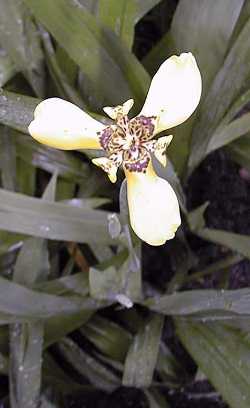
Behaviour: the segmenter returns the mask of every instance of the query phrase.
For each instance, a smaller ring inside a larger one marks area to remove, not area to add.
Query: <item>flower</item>
[[[134,101],[130,99],[122,105],[104,108],[105,113],[115,121],[111,126],[105,126],[71,103],[58,98],[52,98],[45,100],[38,105],[34,113],[34,119],[29,126],[29,131],[33,138],[46,145],[65,150],[76,149],[103,149],[105,156],[93,159],[93,163],[105,171],[112,182],[116,182],[118,166],[122,165],[127,181],[127,187],[128,203],[131,225],[136,234],[143,240],[152,245],[160,245],[173,238],[177,229],[181,223],[178,201],[173,189],[167,181],[157,176],[152,165],[151,157],[153,153],[162,165],[166,167],[166,159],[165,152],[173,136],[163,136],[156,140],[152,138],[159,133],[182,123],[193,113],[199,102],[201,94],[201,76],[194,57],[191,53],[184,53],[179,56],[173,56],[169,58],[162,64],[153,78],[142,111],[135,117],[129,120],[128,115]]]

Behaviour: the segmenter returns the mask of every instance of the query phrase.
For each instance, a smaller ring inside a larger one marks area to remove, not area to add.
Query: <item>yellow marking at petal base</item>
[[[109,178],[112,183],[115,183],[117,179],[117,172],[118,168],[115,163],[111,160],[105,157],[100,157],[102,158],[98,158],[92,159],[92,163],[101,168],[106,172]]]
[[[201,75],[194,56],[190,53],[184,53],[179,56],[173,56],[169,58],[162,64],[153,78],[143,107],[140,114],[147,116],[157,116],[157,122],[155,130],[155,134],[167,129],[171,128],[180,124],[189,118],[196,108],[200,99],[202,86]]]
[[[106,114],[111,118],[114,120],[116,120],[119,113],[120,114],[124,116],[128,114],[134,103],[134,99],[130,99],[123,104],[124,105],[119,105],[115,107],[104,107],[103,109]]]
[[[132,172],[125,170],[125,174],[127,179],[127,188],[128,202],[131,226],[139,238],[151,245],[162,245],[168,240],[174,238],[175,233],[181,222],[178,200],[174,191],[167,181],[157,176],[154,170],[151,161],[145,174]]]
[[[166,167],[167,162],[166,151],[167,148],[171,142],[173,138],[173,135],[169,135],[167,136],[166,136],[159,138],[156,142],[154,154],[157,159],[162,165],[164,167]]]
[[[98,133],[106,127],[103,124],[97,121],[78,107],[71,103],[58,98],[49,98],[40,103],[35,110],[34,115],[34,119],[29,126],[29,132],[34,139],[48,146],[65,150],[82,149],[100,149],[101,147],[99,141]]]

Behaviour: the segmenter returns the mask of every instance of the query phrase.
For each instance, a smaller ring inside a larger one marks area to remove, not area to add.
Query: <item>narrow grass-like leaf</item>
[[[164,295],[153,298],[148,298],[144,303],[148,308],[157,312],[167,315],[187,315],[200,313],[216,316],[216,315],[220,316],[223,311],[225,316],[231,317],[236,314],[245,315],[249,315],[250,311],[250,289],[239,289],[237,290],[193,290],[180,292],[176,292],[170,295]]]
[[[74,295],[66,296],[58,296],[50,295],[32,290],[3,278],[0,278],[0,294],[2,294],[0,298],[0,312],[9,315],[13,315],[17,322],[19,318],[22,320],[26,319],[26,321],[37,319],[45,319],[57,316],[72,314],[87,310],[95,310],[106,304],[103,302],[101,303],[87,297],[83,297]]]
[[[1,154],[0,152],[1,162],[0,167],[1,169],[2,187],[8,190],[12,191],[16,191],[16,150],[13,136],[10,129],[4,126],[0,126],[0,138]]]
[[[7,54],[3,49],[0,49],[0,87],[3,87],[8,81],[10,79],[16,74],[16,69],[13,63],[10,58]]]
[[[90,166],[86,163],[82,162],[82,160],[70,152],[66,152],[62,150],[50,148],[36,142],[29,136],[15,132],[15,139],[17,156],[30,165],[43,169],[50,173],[58,172],[58,174],[69,180],[81,183],[89,179],[90,173]]]
[[[39,402],[41,379],[42,353],[44,330],[44,323],[38,320],[27,324],[16,324],[10,327],[10,352],[10,393],[12,406],[18,408],[25,408],[29,406],[32,408],[36,408]],[[35,283],[47,279],[50,267],[47,243],[45,240],[38,238],[32,238],[25,241],[16,261],[13,278],[15,282],[30,287]],[[55,196],[57,176],[55,174],[51,179],[43,195],[43,200],[54,201]]]
[[[23,132],[28,133],[27,129],[29,125],[33,119],[33,114],[36,107],[40,101],[39,99],[10,92],[0,90],[0,123],[1,123]]]
[[[111,358],[118,361],[124,361],[127,352],[131,341],[131,335],[125,329],[111,321],[100,316],[96,315],[84,325],[83,329],[81,331],[84,336],[85,336],[100,349],[101,352],[107,355]]]
[[[229,155],[230,158],[235,161],[241,166],[247,168],[250,172],[250,136],[246,135],[244,138],[240,138],[240,139],[232,143],[226,147],[226,151]]]
[[[44,77],[43,56],[37,31],[35,26],[28,11],[23,3],[15,0],[9,0],[8,2],[1,0],[0,3],[1,10],[0,19],[0,26],[1,44],[6,50],[13,61],[17,70],[22,71],[30,83],[37,95],[43,96],[44,92]]]
[[[164,318],[156,314],[146,323],[144,327],[141,328],[135,337],[131,345],[126,358],[123,379],[123,385],[139,387],[147,387],[151,384],[155,367],[157,362],[157,358],[160,342]]]
[[[178,335],[182,342],[209,380],[222,395],[225,401],[233,408],[248,408],[250,404],[250,364],[249,360],[250,346],[244,338],[245,334],[237,330],[230,329],[224,325],[215,323],[211,324],[196,323],[179,319],[175,320]]]
[[[78,372],[82,376],[88,379],[95,387],[103,389],[109,391],[113,391],[116,387],[120,385],[120,381],[118,377],[95,359],[84,351],[75,343],[69,339],[65,339],[59,343],[59,349],[63,355],[67,360]]]
[[[192,172],[193,170],[205,156],[208,145],[214,131],[233,102],[240,94],[244,89],[246,82],[249,77],[250,69],[249,53],[250,49],[249,43],[250,25],[250,18],[242,30],[227,56],[223,65],[216,76],[204,102],[201,109],[200,115],[193,132],[192,139],[191,153],[189,161],[189,172]]]
[[[234,121],[223,127],[214,133],[209,142],[206,151],[206,155],[215,150],[222,147],[227,145],[233,141],[245,135],[250,131],[250,113],[246,113],[239,118],[234,120]]]
[[[108,213],[100,210],[88,210],[59,203],[45,202],[45,201],[15,193],[10,192],[0,189],[0,228],[10,231],[33,235],[37,237],[52,239],[81,242],[94,242],[115,244],[117,241],[111,238],[108,231]]]
[[[196,232],[196,234],[203,238],[207,240],[229,248],[234,251],[236,251],[248,258],[250,258],[250,237],[246,235],[238,234],[226,231],[215,229],[208,228],[204,228]]]
[[[126,0],[121,0],[118,2],[115,0],[110,0],[107,4],[106,0],[100,0],[98,3],[98,7],[97,16],[101,23],[105,25],[113,31],[130,50],[132,48],[134,33],[134,28],[136,17],[137,6],[135,0],[128,1]]]
[[[67,51],[70,56],[80,67],[83,72],[91,83],[97,97],[98,94],[100,102],[113,104],[118,104],[132,96],[140,103],[142,103],[149,84],[149,78],[142,66],[132,54],[124,47],[118,39],[106,32],[104,26],[100,25],[92,15],[72,1],[60,0],[38,2],[34,0],[24,0],[39,21],[43,23],[59,43]],[[119,89],[113,86],[115,80],[119,85]]]
[[[60,97],[70,101],[78,106],[82,108],[86,108],[86,104],[83,101],[79,93],[68,80],[67,75],[61,68],[58,62],[56,54],[51,40],[49,35],[47,31],[41,28],[41,33],[48,67],[51,75],[57,87]]]
[[[173,19],[171,31],[177,52],[189,51],[193,52],[198,62],[202,74],[203,84],[203,92],[214,77],[222,63],[224,59],[229,41],[244,2],[241,0],[233,0],[225,7],[224,2],[208,2],[205,0],[193,0],[191,3],[184,0],[180,0]],[[206,50],[210,50],[209,54]]]

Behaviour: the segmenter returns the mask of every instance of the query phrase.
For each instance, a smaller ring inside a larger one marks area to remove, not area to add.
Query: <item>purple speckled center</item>
[[[122,164],[126,170],[137,172],[146,172],[150,159],[150,151],[152,151],[153,142],[150,141],[154,135],[156,116],[147,117],[142,115],[129,120],[126,115],[118,115],[115,125],[106,127],[99,135],[100,144],[105,151],[108,158],[115,162],[118,165]]]

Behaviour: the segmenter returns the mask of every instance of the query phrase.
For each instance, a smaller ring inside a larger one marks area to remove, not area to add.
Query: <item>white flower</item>
[[[169,183],[156,175],[151,162],[151,154],[155,155],[162,165],[166,165],[165,151],[172,139],[172,135],[160,137],[157,141],[152,138],[158,133],[182,123],[193,113],[199,102],[201,94],[201,76],[194,57],[191,53],[185,53],[178,56],[172,56],[163,63],[153,78],[143,107],[139,115],[129,120],[127,115],[133,104],[132,99],[117,107],[105,107],[104,111],[115,121],[113,125],[105,126],[91,117],[73,104],[57,98],[48,99],[40,103],[34,112],[35,117],[29,127],[29,132],[36,140],[47,145],[65,150],[74,149],[104,149],[105,157],[94,159],[92,162],[106,171],[111,181],[115,183],[118,166],[122,165],[127,179],[128,195],[128,202],[131,225],[137,235],[146,242],[152,245],[160,245],[173,238],[177,229],[181,223],[179,207],[175,193]]]

